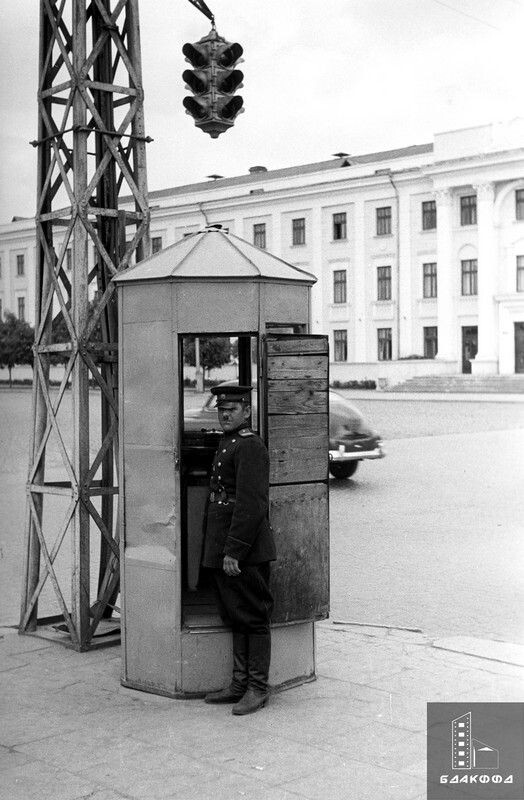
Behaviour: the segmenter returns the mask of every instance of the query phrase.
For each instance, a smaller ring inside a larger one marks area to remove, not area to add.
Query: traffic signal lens
[[[183,104],[187,111],[196,119],[201,120],[205,119],[208,115],[207,106],[203,103],[194,98],[190,97],[185,97],[183,100]]]
[[[244,76],[241,70],[234,70],[229,72],[225,72],[223,76],[218,76],[217,83],[217,87],[219,91],[228,94],[233,93],[241,86]]]
[[[225,68],[233,67],[236,63],[243,53],[243,47],[238,43],[233,43],[221,51],[218,59],[218,63]]]
[[[202,71],[185,70],[182,75],[183,79],[191,90],[194,93],[198,95],[205,93],[209,87],[209,80],[206,72]]]
[[[229,120],[233,120],[239,112],[243,105],[243,101],[242,97],[236,96],[228,101],[221,109],[221,115],[224,119]]]
[[[200,48],[190,43],[185,43],[181,51],[194,67],[203,67],[208,64],[209,56],[207,48]]]

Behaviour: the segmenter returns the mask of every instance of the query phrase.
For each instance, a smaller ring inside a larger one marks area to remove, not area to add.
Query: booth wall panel
[[[268,380],[268,414],[289,414],[328,413],[328,396],[325,379],[291,379],[285,380]]]
[[[125,653],[123,679],[125,684],[133,687],[163,694],[175,694],[179,683],[180,670],[177,655],[177,635],[176,607],[178,602],[177,592],[176,565],[145,564],[141,561],[135,562],[129,554],[133,552],[132,548],[126,552],[124,564],[126,579]]]
[[[135,545],[161,546],[175,554],[177,545],[177,530],[176,519],[178,512],[175,502],[174,456],[171,450],[124,445],[124,476],[125,488],[126,546]]]
[[[275,606],[272,618],[274,623],[327,617],[329,604],[329,533],[328,510],[328,488],[326,483],[312,483],[308,484],[274,486],[270,487],[270,518],[276,541],[277,559],[272,569],[271,583],[275,599]]]
[[[258,285],[242,283],[202,282],[172,284],[173,304],[176,309],[177,327],[178,333],[230,332],[250,332],[258,330]]]
[[[325,422],[326,414],[306,414],[300,415],[285,414],[268,417],[268,448],[270,459],[270,483],[294,483],[327,480],[329,440]]]
[[[182,634],[182,683],[184,694],[200,694],[223,688],[230,683],[233,664],[231,632],[227,629],[226,628]]]
[[[308,353],[327,353],[325,336],[303,336],[297,335],[293,337],[289,336],[284,336],[280,338],[274,338],[268,337],[267,342],[267,351],[269,355],[288,354],[293,354],[304,355]]]
[[[314,622],[307,622],[272,627],[272,655],[269,678],[270,686],[275,688],[313,678],[315,674],[314,641]]]
[[[122,367],[124,387],[123,400],[124,442],[136,444],[166,446],[173,446],[174,436],[172,337],[170,321],[124,324],[124,341]]]
[[[303,325],[307,325],[309,321],[309,287],[300,285],[280,284],[274,284],[264,283],[261,288],[262,294],[263,314],[265,321],[273,323]]]
[[[163,320],[169,320],[171,316],[171,306],[169,292],[166,292],[165,284],[146,284],[142,283],[134,285],[129,284],[122,287],[123,295],[123,323],[144,322]]]
[[[268,355],[268,376],[274,380],[281,380],[297,378],[306,379],[315,379],[327,381],[328,371],[328,364],[325,354],[318,354],[300,356],[286,355]]]
[[[181,684],[184,694],[200,694],[229,685],[233,665],[231,633],[227,628],[212,630],[182,633],[182,675]],[[269,677],[269,686],[274,689],[285,688],[286,684],[292,685],[313,678],[315,671],[314,648],[314,624],[310,621],[291,625],[272,626],[272,653]]]

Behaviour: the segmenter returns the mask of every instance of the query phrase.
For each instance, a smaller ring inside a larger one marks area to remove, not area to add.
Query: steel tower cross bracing
[[[101,619],[110,615],[118,591],[119,559],[116,504],[118,491],[117,456],[118,387],[117,382],[118,325],[113,275],[150,253],[145,146],[149,138],[145,136],[141,68],[138,0],[41,0],[38,105],[38,180],[36,217],[37,259],[32,432],[27,494],[24,582],[19,631],[24,634],[38,630],[38,606],[50,593],[75,650],[88,649]],[[50,386],[51,364],[63,363],[63,376],[58,387]],[[121,211],[119,201],[123,195],[133,196],[134,211]],[[97,560],[98,582],[91,566]],[[90,381],[100,390],[90,393]]]

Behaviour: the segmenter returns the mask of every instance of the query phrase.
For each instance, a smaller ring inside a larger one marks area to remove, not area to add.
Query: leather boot
[[[223,703],[236,703],[242,698],[246,691],[248,679],[248,639],[247,635],[239,633],[233,633],[233,670],[232,679],[229,687],[215,692],[209,693],[205,696],[205,702],[214,704]]]
[[[271,651],[271,641],[270,634],[249,635],[248,684],[248,688],[241,700],[234,705],[232,711],[233,715],[243,715],[253,713],[267,704],[269,697],[268,680]]]

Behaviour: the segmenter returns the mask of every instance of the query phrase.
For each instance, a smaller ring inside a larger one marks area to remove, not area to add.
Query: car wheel
[[[351,477],[355,474],[358,466],[358,460],[345,463],[339,463],[333,462],[329,464],[329,469],[333,477],[337,479],[343,479]]]

